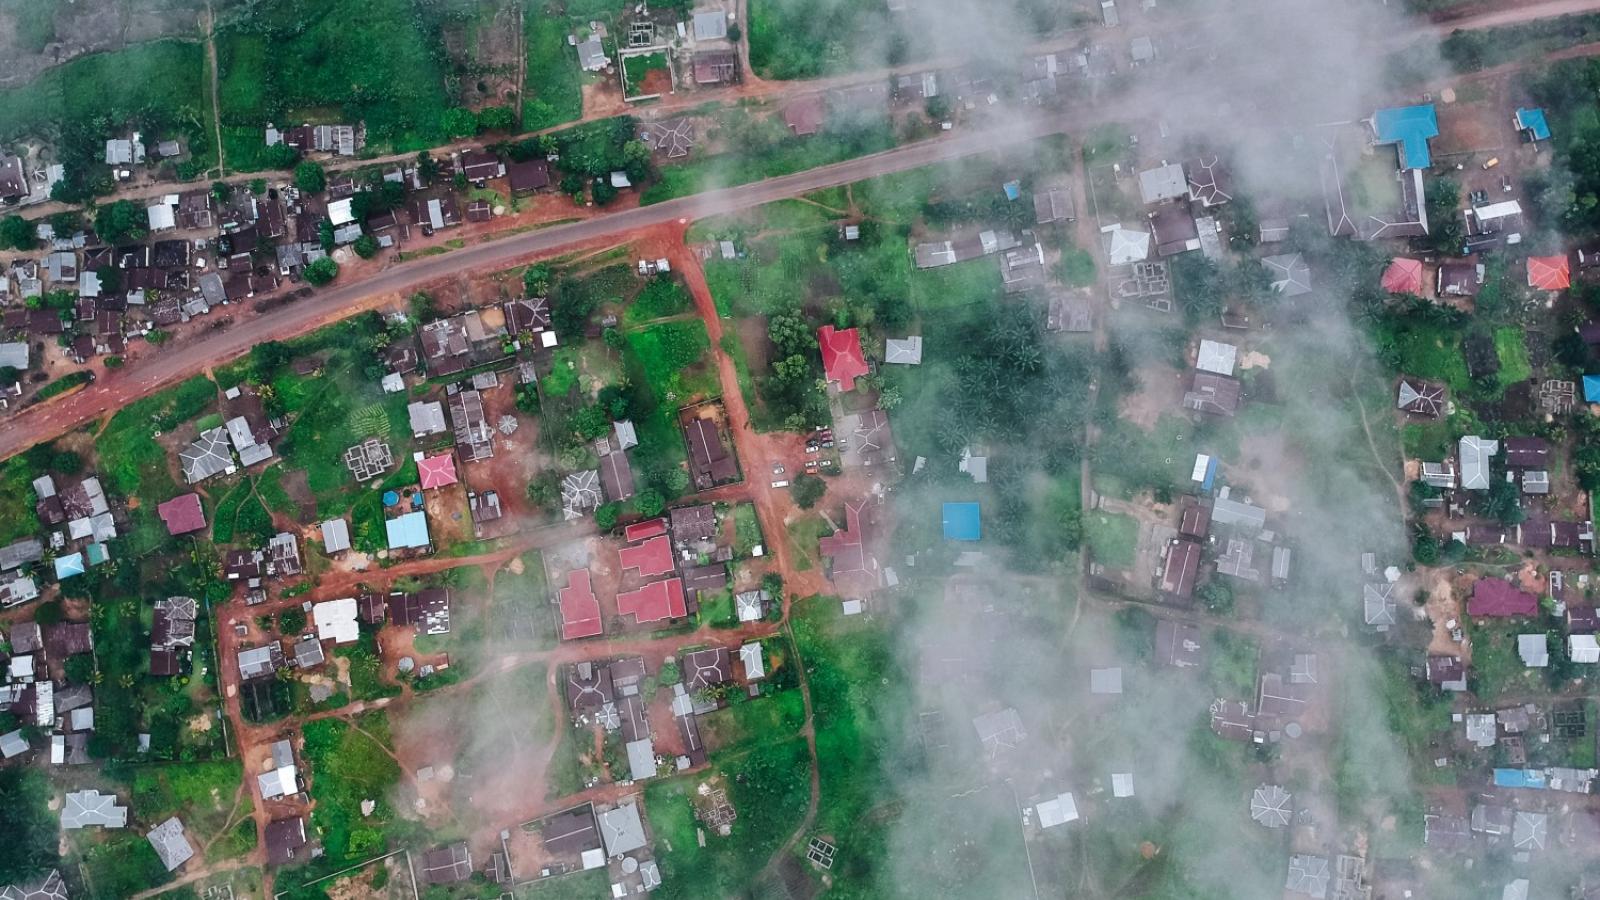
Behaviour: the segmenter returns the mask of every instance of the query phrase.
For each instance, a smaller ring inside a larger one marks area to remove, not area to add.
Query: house
[[[686,689],[691,692],[706,689],[732,680],[731,658],[727,648],[718,647],[693,651],[683,654],[680,666]]]
[[[521,161],[514,161],[506,167],[506,173],[509,177],[509,185],[513,194],[531,193],[548,188],[551,183],[548,163],[541,159],[530,159]]]
[[[1527,668],[1539,668],[1548,667],[1549,661],[1548,636],[1542,633],[1519,634],[1517,640],[1518,654]]]
[[[1487,491],[1490,485],[1490,458],[1499,452],[1499,441],[1468,434],[1458,440],[1458,451],[1461,485],[1464,490]]]
[[[1384,291],[1393,294],[1403,294],[1420,295],[1423,289],[1424,279],[1424,268],[1421,260],[1399,257],[1395,257],[1381,276],[1381,285]]]
[[[562,622],[562,640],[568,640],[595,636],[604,632],[599,604],[591,586],[591,576],[587,569],[579,569],[568,573],[568,586],[559,589],[557,599]]]
[[[1188,181],[1182,165],[1176,162],[1139,172],[1138,177],[1141,199],[1147,205],[1169,200],[1187,198],[1189,191]]]
[[[686,599],[682,580],[676,577],[647,584],[635,590],[619,593],[617,597],[617,607],[619,615],[632,615],[637,625],[681,618],[687,615]]]
[[[472,876],[471,856],[467,843],[463,841],[432,849],[423,854],[419,873],[424,884],[434,885],[459,883],[466,880]]]
[[[826,117],[825,99],[819,94],[813,94],[798,99],[786,105],[783,112],[785,124],[795,136],[807,136],[816,134],[821,131]]]
[[[494,430],[487,421],[480,390],[471,389],[458,392],[450,397],[448,403],[457,448],[464,460],[469,462],[492,458],[494,454],[493,439]]]
[[[426,548],[432,545],[425,512],[420,509],[396,517],[385,520],[386,536],[388,548],[392,550]]]
[[[1269,273],[1272,289],[1284,297],[1292,297],[1306,294],[1311,291],[1309,266],[1305,263],[1301,253],[1293,253],[1263,257],[1262,263]]]
[[[1173,600],[1186,601],[1192,596],[1201,557],[1201,546],[1191,541],[1180,541],[1171,542],[1164,564],[1160,585],[1160,592]]]
[[[195,441],[180,452],[180,465],[187,484],[194,484],[222,473],[233,473],[234,463],[228,440],[228,430],[222,427],[214,427],[201,432]]]
[[[21,158],[15,155],[2,155],[0,159],[0,202],[11,203],[29,195],[30,192]]]
[[[423,228],[426,234],[461,224],[461,214],[455,194],[447,193],[442,196],[432,198],[418,197],[409,202],[409,210],[413,221]]]
[[[441,488],[458,483],[458,477],[452,453],[447,452],[431,457],[424,457],[417,459],[419,482],[420,487],[425,490]]]
[[[196,493],[187,493],[179,496],[158,505],[157,510],[170,535],[176,536],[202,530],[206,527],[204,512],[200,496]]]
[[[599,455],[599,477],[603,491],[609,500],[618,502],[626,500],[635,495],[635,485],[633,473],[625,450],[617,449],[609,437],[596,442],[606,451]]]
[[[180,820],[175,815],[149,831],[147,838],[168,872],[172,872],[182,866],[194,856],[195,850],[185,835],[184,828]]]
[[[1440,135],[1435,107],[1431,104],[1377,110],[1369,122],[1374,138],[1373,143],[1378,146],[1391,145],[1396,147],[1400,170],[1425,170],[1431,167],[1429,140]]]
[[[1331,875],[1330,861],[1325,857],[1295,854],[1290,857],[1288,872],[1285,884],[1285,890],[1291,893],[1303,894],[1315,898],[1324,898],[1327,894],[1327,890]]]
[[[696,490],[706,490],[718,484],[739,479],[739,471],[736,457],[723,442],[721,431],[716,422],[702,418],[693,418],[684,425],[684,431],[690,454],[690,470]]]
[[[564,519],[571,520],[581,517],[584,512],[599,507],[602,501],[602,494],[597,470],[586,470],[568,474],[563,480],[561,486],[563,513]]]
[[[1262,784],[1253,790],[1250,803],[1250,813],[1253,820],[1264,827],[1271,829],[1286,827],[1292,818],[1293,808],[1291,804],[1292,795],[1281,786]]]
[[[269,800],[297,794],[299,790],[292,745],[288,740],[278,740],[270,746],[273,768],[257,776],[258,788],[262,799]]]
[[[304,820],[303,816],[295,816],[290,818],[271,821],[265,828],[264,839],[269,863],[273,865],[284,865],[296,860],[298,851],[307,844]]]
[[[735,597],[735,605],[736,615],[740,623],[759,621],[765,614],[765,609],[768,599],[766,592],[761,590],[738,593]]]
[[[1538,599],[1533,595],[1521,590],[1504,580],[1492,577],[1483,577],[1475,582],[1467,611],[1469,615],[1480,617],[1529,617],[1538,613]]]
[[[495,154],[485,149],[476,149],[462,152],[456,161],[457,171],[469,181],[480,184],[488,179],[502,177],[506,174],[506,166]]]
[[[877,589],[882,583],[882,569],[869,547],[875,532],[876,511],[872,500],[866,498],[845,501],[844,527],[831,535],[818,539],[819,552],[827,560],[828,576],[840,592],[849,595],[859,596]]]
[[[1036,804],[1034,808],[1040,828],[1051,828],[1078,820],[1079,816],[1073,796],[1070,792],[1064,792]]]
[[[1190,375],[1188,388],[1183,396],[1182,403],[1184,408],[1208,414],[1232,417],[1239,408],[1241,386],[1237,380],[1207,372],[1198,371]]]
[[[1570,287],[1570,271],[1568,258],[1564,256],[1550,256],[1548,257],[1529,257],[1527,261],[1527,284],[1531,288],[1550,291],[1564,290]]]
[[[394,624],[415,626],[421,635],[441,635],[450,633],[450,591],[446,588],[430,588],[411,593],[393,592],[388,595],[387,604],[388,617]]]
[[[407,405],[408,416],[414,437],[421,438],[446,431],[448,427],[445,418],[443,404],[439,401],[413,401]]]
[[[1235,345],[1206,339],[1202,339],[1199,346],[1195,366],[1198,370],[1224,376],[1232,376],[1236,363],[1238,350]]]
[[[577,52],[581,68],[588,73],[603,70],[611,63],[606,55],[600,37],[592,36],[577,45]]]
[[[1380,631],[1384,631],[1397,624],[1396,605],[1393,595],[1394,585],[1384,582],[1364,584],[1363,597],[1364,623]]]
[[[971,722],[986,756],[990,761],[1005,753],[1017,749],[1026,737],[1020,716],[1015,708],[1008,707],[975,717]]]
[[[1550,446],[1544,439],[1535,437],[1506,437],[1502,443],[1507,467],[1546,470],[1550,462]]]
[[[1475,297],[1480,291],[1485,279],[1485,267],[1472,259],[1452,259],[1441,262],[1438,268],[1436,280],[1436,293],[1442,297],[1448,296]]]
[[[1544,141],[1551,139],[1551,134],[1546,117],[1545,112],[1542,108],[1520,108],[1515,111],[1513,122],[1514,126],[1524,139],[1530,142]]]
[[[1033,199],[1036,224],[1041,225],[1065,221],[1071,221],[1076,218],[1074,201],[1071,193],[1066,189],[1054,188],[1047,191],[1034,192]]]
[[[1437,419],[1444,415],[1445,407],[1444,390],[1443,386],[1408,377],[1402,377],[1397,388],[1397,408],[1402,411],[1414,415]]]
[[[1158,255],[1163,257],[1200,249],[1201,245],[1198,227],[1195,218],[1183,205],[1176,203],[1164,203],[1148,214],[1152,233]]]
[[[255,427],[243,416],[236,416],[227,420],[225,425],[229,438],[242,466],[248,467],[269,459],[275,454],[268,441],[273,432],[269,427]]]
[[[675,545],[680,548],[687,548],[703,544],[714,544],[718,534],[718,524],[714,508],[711,504],[673,508],[669,514],[671,536]]]
[[[256,648],[240,649],[237,660],[241,677],[247,681],[275,675],[276,671],[285,666],[285,659],[280,645],[276,640],[265,646]]]
[[[619,552],[619,561],[623,571],[636,570],[639,576],[647,578],[665,574],[673,571],[675,566],[670,542],[664,534],[649,539],[641,544],[622,548]]]
[[[867,375],[869,370],[863,354],[857,329],[853,328],[839,330],[830,325],[823,325],[817,333],[826,380],[844,393],[853,390],[856,378]]]
[[[643,823],[636,803],[629,801],[614,808],[600,812],[598,818],[602,840],[608,857],[617,858],[646,846],[647,841],[644,832]]]
[[[1456,692],[1463,692],[1467,689],[1466,668],[1459,657],[1447,655],[1428,655],[1425,666],[1425,676],[1427,681],[1445,691]]]
[[[266,574],[280,578],[301,575],[302,567],[296,534],[289,532],[280,532],[269,539],[265,553],[266,563]]]
[[[93,788],[65,793],[61,816],[62,830],[78,830],[86,827],[119,828],[127,827],[128,807],[117,805],[116,794],[103,794]]]

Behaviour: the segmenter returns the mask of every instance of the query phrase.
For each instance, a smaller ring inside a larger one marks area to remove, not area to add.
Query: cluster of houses
[[[1281,534],[1266,528],[1268,511],[1244,499],[1235,498],[1232,485],[1213,489],[1217,463],[1213,456],[1199,454],[1194,468],[1193,481],[1200,494],[1183,495],[1178,502],[1176,528],[1167,527],[1162,559],[1156,574],[1156,590],[1162,601],[1183,607],[1193,604],[1196,587],[1209,565],[1213,577],[1224,576],[1242,582],[1283,589],[1289,582],[1294,551]]]
[[[89,623],[58,622],[42,625],[32,621],[13,624],[5,636],[6,652],[0,652],[0,712],[10,713],[20,726],[0,736],[0,759],[10,759],[43,747],[34,745],[41,734],[47,741],[49,760],[54,765],[80,765],[89,763],[88,743],[94,729],[93,686],[85,683],[72,683],[66,675],[66,662],[76,655],[93,653],[93,640]]]
[[[104,564],[110,559],[109,542],[118,536],[120,527],[126,527],[126,513],[119,504],[114,507],[96,475],[66,478],[46,473],[34,479],[32,485],[38,522],[46,531],[41,535],[22,538],[0,548],[0,608],[22,604],[40,596],[39,578],[48,573],[58,582],[82,575],[90,568]]]
[[[622,545],[616,552],[621,579],[611,605],[610,621],[657,628],[695,613],[700,595],[724,590],[728,583],[727,563],[733,559],[733,548],[725,541],[724,530],[713,505],[703,504],[672,508],[665,517],[633,523],[624,528]],[[608,615],[603,613],[590,570],[586,567],[565,572],[566,584],[558,589],[555,597],[564,641],[604,635]]]

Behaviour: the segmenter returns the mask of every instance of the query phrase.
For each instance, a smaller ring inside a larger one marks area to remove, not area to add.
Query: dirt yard
[[[1147,431],[1152,430],[1161,416],[1180,412],[1183,392],[1183,374],[1169,365],[1159,362],[1148,362],[1133,373],[1140,385],[1139,389],[1124,396],[1119,408],[1121,417]]]

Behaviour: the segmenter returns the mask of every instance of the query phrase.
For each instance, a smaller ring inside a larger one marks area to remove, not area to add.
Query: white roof
[[[1072,794],[1068,792],[1037,804],[1035,808],[1039,818],[1039,824],[1041,828],[1048,828],[1078,820],[1078,815]]]
[[[263,799],[273,799],[297,793],[298,789],[296,782],[296,769],[294,765],[284,766],[258,776],[258,785]]]
[[[765,676],[762,648],[759,642],[752,641],[741,646],[739,652],[739,657],[744,668],[747,680],[757,680]]]
[[[0,735],[0,757],[8,759],[25,752],[29,749],[29,745],[21,730],[16,730]]]
[[[355,221],[352,207],[354,198],[345,198],[328,204],[328,213],[331,223],[336,227],[350,223]]]
[[[447,426],[441,401],[414,401],[407,406],[411,427],[415,436],[424,436],[445,431]]]
[[[159,202],[146,207],[150,230],[162,230],[176,228],[176,223],[173,207],[164,202]]]
[[[1231,376],[1235,368],[1238,350],[1235,345],[1209,340],[1201,340],[1196,363],[1196,369],[1225,376]]]
[[[913,365],[920,364],[922,356],[922,336],[911,336],[904,339],[886,339],[885,363]]]
[[[1211,463],[1211,456],[1204,454],[1197,454],[1191,476],[1191,479],[1196,482],[1203,482]]]
[[[1124,798],[1134,796],[1133,777],[1132,773],[1112,773],[1112,789],[1114,798]]]
[[[338,643],[349,643],[358,639],[359,633],[357,622],[357,603],[355,598],[351,597],[317,603],[313,607],[313,617],[318,633],[319,639],[331,639]]]
[[[727,14],[721,10],[709,10],[711,11],[696,12],[693,17],[693,28],[696,41],[715,40],[725,38],[727,33]]]
[[[1122,693],[1122,671],[1120,667],[1092,669],[1090,675],[1091,693],[1105,695]]]
[[[1542,633],[1518,634],[1518,653],[1526,667],[1546,667],[1549,661],[1547,636]]]
[[[1480,222],[1492,220],[1521,214],[1522,210],[1518,201],[1510,200],[1473,208],[1474,215]]]
[[[1574,663],[1600,663],[1600,641],[1592,634],[1569,635],[1569,655]]]
[[[1187,197],[1189,189],[1188,180],[1180,164],[1173,163],[1140,172],[1138,176],[1142,201],[1147,204],[1163,200]]]
[[[1107,237],[1107,256],[1109,265],[1125,265],[1144,260],[1148,257],[1152,238],[1150,233],[1126,228],[1120,224],[1102,227],[1102,231]]]

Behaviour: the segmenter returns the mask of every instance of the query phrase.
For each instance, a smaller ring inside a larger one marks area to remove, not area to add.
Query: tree
[[[549,292],[551,277],[551,270],[548,264],[541,263],[529,266],[523,273],[523,280],[524,288],[529,297],[545,297]]]
[[[265,194],[267,190],[267,183],[265,179],[261,178],[254,178],[249,183],[249,188],[252,194],[259,196]]]
[[[336,243],[335,230],[331,220],[324,218],[317,223],[319,243],[325,253],[331,253],[335,249]]]
[[[12,215],[0,220],[0,247],[4,247],[19,250],[30,250],[36,242],[36,229],[32,223],[18,215]]]
[[[339,272],[339,264],[329,257],[322,257],[305,266],[303,273],[308,283],[317,286],[324,285],[334,280]]]
[[[1427,243],[1438,252],[1451,255],[1460,254],[1464,241],[1464,231],[1463,220],[1458,213],[1460,197],[1459,183],[1451,178],[1437,178],[1429,181],[1424,190],[1426,211],[1430,225]]]
[[[618,189],[612,185],[608,179],[598,179],[592,184],[591,195],[594,203],[599,206],[606,206],[618,196]]]
[[[231,195],[232,191],[232,186],[225,182],[220,180],[214,182],[211,188],[211,194],[218,203],[225,203]]]
[[[819,477],[807,474],[801,474],[794,479],[791,489],[793,498],[797,505],[802,509],[810,509],[821,499],[826,490],[826,483]]]
[[[612,502],[597,507],[594,514],[595,521],[597,528],[603,532],[612,530],[616,525],[620,514],[620,504]]]
[[[1195,596],[1202,601],[1211,612],[1222,614],[1230,613],[1234,607],[1235,599],[1232,591],[1228,584],[1216,577],[1195,589]]]
[[[39,769],[9,768],[0,771],[0,809],[6,809],[6,840],[0,842],[0,884],[13,884],[27,881],[44,873],[57,865],[57,820],[48,807],[51,791],[48,781]]]
[[[738,43],[742,38],[742,30],[738,24],[729,24],[726,29],[726,35],[727,40],[733,43]]]
[[[304,161],[295,166],[293,173],[293,179],[297,188],[306,193],[315,194],[323,192],[326,188],[326,174],[323,166],[311,161]]]
[[[639,513],[647,518],[660,515],[665,507],[665,500],[661,493],[653,489],[647,489],[640,492],[635,499],[635,506]]]
[[[642,141],[632,140],[624,144],[622,150],[622,167],[632,181],[637,184],[646,180],[653,173],[653,152],[649,146]]]
[[[293,168],[299,160],[299,154],[292,148],[283,143],[265,148],[260,159],[267,168],[279,170],[287,170]]]
[[[439,164],[426,149],[417,153],[417,165],[418,173],[424,182],[431,182],[439,173]]]
[[[364,259],[370,258],[378,252],[379,248],[378,240],[369,234],[364,234],[353,243],[353,248],[357,255]]]
[[[479,111],[477,119],[478,132],[493,131],[512,131],[515,127],[515,112],[508,107],[494,106]]]
[[[816,338],[812,329],[798,311],[774,315],[769,321],[769,338],[784,356],[800,355],[816,348]]]
[[[121,200],[96,208],[94,215],[96,233],[104,242],[113,244],[128,240],[140,240],[147,234],[148,217],[144,208],[128,200]]]
[[[570,420],[571,427],[583,439],[592,441],[604,436],[610,431],[611,423],[606,411],[599,404],[588,406],[574,414]]]
[[[479,130],[478,117],[472,110],[461,107],[457,107],[446,110],[441,116],[441,128],[451,139],[458,139],[470,137],[476,134]]]
[[[1518,524],[1526,518],[1520,500],[1520,492],[1517,484],[1502,477],[1491,478],[1490,486],[1483,501],[1482,511],[1485,516],[1495,519],[1502,525],[1509,526]]]

